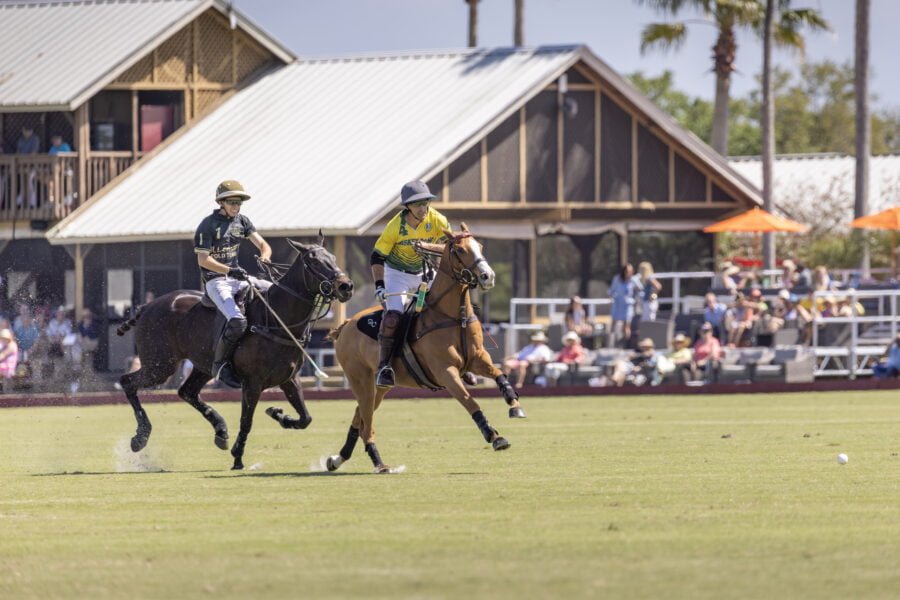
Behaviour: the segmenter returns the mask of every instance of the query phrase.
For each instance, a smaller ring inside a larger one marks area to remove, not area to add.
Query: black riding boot
[[[238,388],[242,386],[240,379],[235,374],[232,363],[232,355],[247,327],[247,320],[242,317],[231,318],[227,323],[221,335],[217,340],[214,353],[214,360],[212,368],[212,374],[215,379],[230,387]]]
[[[401,314],[397,311],[386,311],[383,317],[379,334],[380,352],[378,369],[376,382],[376,386],[380,388],[389,388],[395,386],[395,381],[394,372],[390,364],[393,353],[397,330],[401,320]]]

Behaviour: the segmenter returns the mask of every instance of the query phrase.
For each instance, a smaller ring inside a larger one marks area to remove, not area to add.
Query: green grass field
[[[0,409],[0,598],[450,598],[745,598],[896,598],[900,589],[900,405],[897,392],[593,398],[523,398],[528,420],[510,421],[500,398],[481,402],[493,424],[513,443],[510,451],[495,453],[485,444],[467,414],[453,401],[388,401],[378,413],[379,448],[386,462],[407,467],[401,475],[374,475],[362,447],[337,475],[313,472],[320,456],[338,451],[354,406],[349,402],[310,402],[315,421],[308,431],[284,431],[259,410],[244,462],[255,470],[230,472],[230,455],[213,447],[210,426],[186,404],[147,405],[155,427],[143,463],[165,472],[118,472],[137,467],[126,447],[135,425],[129,407]],[[238,404],[217,405],[236,434]],[[834,457],[846,451],[851,462],[839,467]]]

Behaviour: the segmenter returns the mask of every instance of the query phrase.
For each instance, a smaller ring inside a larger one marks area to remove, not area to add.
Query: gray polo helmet
[[[405,184],[401,191],[401,205],[405,206],[411,203],[426,200],[431,200],[437,198],[429,189],[426,183],[419,180],[415,180]]]

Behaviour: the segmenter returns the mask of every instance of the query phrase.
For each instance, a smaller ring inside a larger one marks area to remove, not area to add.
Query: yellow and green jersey
[[[419,273],[423,268],[423,260],[416,252],[413,245],[417,240],[428,243],[440,243],[445,241],[442,229],[450,229],[448,220],[441,213],[430,207],[424,219],[415,229],[406,222],[407,211],[402,209],[388,224],[374,246],[374,251],[384,258],[387,265],[397,270]]]

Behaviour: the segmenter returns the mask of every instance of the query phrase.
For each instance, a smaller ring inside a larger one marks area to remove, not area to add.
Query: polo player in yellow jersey
[[[429,205],[435,197],[423,181],[412,181],[403,186],[400,197],[402,209],[388,224],[376,243],[370,261],[373,277],[375,281],[375,296],[385,308],[379,334],[380,354],[376,385],[382,388],[392,387],[395,383],[394,373],[390,364],[401,315],[408,298],[404,293],[414,291],[422,280],[424,262],[415,249],[415,242],[440,243],[446,241],[443,231],[450,229],[448,220]]]

